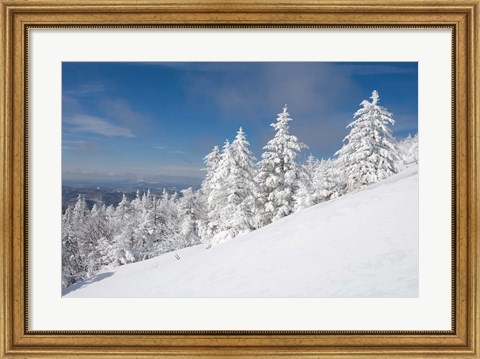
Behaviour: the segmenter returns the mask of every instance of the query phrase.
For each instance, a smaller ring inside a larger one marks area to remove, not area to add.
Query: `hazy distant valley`
[[[100,182],[64,180],[62,187],[62,214],[69,205],[75,205],[79,194],[84,195],[87,204],[90,210],[94,204],[104,204],[107,206],[112,205],[117,206],[122,199],[124,193],[129,200],[135,199],[137,190],[139,190],[141,194],[150,190],[152,195],[159,196],[163,193],[164,189],[170,194],[177,192],[185,188],[191,187],[195,189],[199,188],[199,183],[192,182],[179,184],[155,182],[137,181]]]

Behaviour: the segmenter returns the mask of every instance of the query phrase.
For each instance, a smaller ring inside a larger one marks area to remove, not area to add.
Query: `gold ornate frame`
[[[158,357],[231,356],[274,357],[295,356],[307,358],[400,356],[409,357],[480,358],[479,330],[480,318],[478,288],[479,276],[478,176],[479,132],[479,32],[480,0],[398,0],[394,2],[369,0],[359,3],[353,0],[283,0],[264,1],[168,0],[164,1],[144,0],[26,0],[10,1],[0,0],[2,36],[0,52],[2,96],[0,110],[1,165],[2,241],[0,248],[0,271],[2,282],[0,313],[0,357]],[[122,331],[42,332],[28,330],[28,302],[27,298],[28,268],[27,254],[28,158],[28,83],[27,62],[29,29],[37,27],[68,27],[118,26],[195,27],[267,26],[280,27],[310,26],[315,27],[451,27],[453,39],[453,104],[452,123],[454,127],[453,206],[453,253],[452,264],[453,284],[452,329],[448,331],[367,331],[199,332],[156,332]]]

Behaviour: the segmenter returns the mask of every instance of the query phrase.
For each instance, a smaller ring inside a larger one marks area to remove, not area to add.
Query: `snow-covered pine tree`
[[[175,249],[180,249],[198,244],[200,241],[198,229],[198,217],[201,210],[198,206],[197,195],[191,187],[190,187],[181,191],[182,196],[178,199],[179,222],[178,223],[177,239],[175,245]]]
[[[162,246],[162,240],[163,242],[162,233],[162,225],[159,212],[160,204],[161,199],[160,199],[153,195],[151,199],[151,208],[149,212],[149,226],[151,234],[150,236],[151,246],[148,253],[147,258],[151,258],[156,256],[165,251],[159,250]]]
[[[115,228],[117,232],[121,227],[124,221],[130,218],[131,216],[131,206],[130,202],[125,194],[122,194],[122,199],[117,206],[115,210],[114,216],[115,217],[113,218],[116,223],[113,224],[118,228]]]
[[[80,258],[80,251],[78,246],[78,242],[75,231],[75,226],[73,218],[73,208],[69,205],[62,217],[62,286],[67,287],[82,279],[83,278],[85,269]]]
[[[228,193],[227,204],[223,211],[224,217],[222,225],[224,231],[228,231],[228,237],[232,238],[241,233],[254,229],[253,218],[255,210],[256,200],[256,185],[255,178],[256,174],[255,161],[255,157],[249,148],[249,143],[246,138],[245,131],[240,127],[230,148],[230,153],[232,160],[227,163],[230,167],[227,172],[227,179],[228,187],[226,188]]]
[[[211,189],[208,201],[209,212],[208,217],[208,226],[201,231],[207,239],[207,246],[214,245],[234,237],[240,233],[254,229],[253,218],[256,201],[255,191],[256,191],[254,155],[250,150],[244,130],[240,128],[232,144],[226,141],[214,174],[209,180]]]
[[[221,156],[221,152],[218,146],[214,146],[212,150],[208,155],[204,157],[205,169],[206,173],[204,181],[202,183],[202,190],[205,194],[207,198],[211,191],[212,187],[212,180],[217,168],[220,161]]]
[[[100,205],[94,204],[92,210],[89,212],[84,195],[79,195],[78,199],[74,207],[69,206],[62,217],[62,284],[64,287],[69,286],[80,280],[84,280],[94,275],[101,269],[109,264],[111,260],[110,254],[113,237],[113,230],[105,205]]]
[[[114,263],[115,259],[114,254],[114,245],[115,229],[114,222],[115,208],[111,205],[102,210],[104,214],[104,220],[100,220],[101,226],[101,231],[105,233],[99,241],[98,246],[98,250],[101,260],[102,266],[107,267]]]
[[[417,164],[418,164],[419,158],[419,151],[418,132],[413,138],[412,143],[408,151],[408,154],[413,161]]]
[[[151,258],[151,254],[153,250],[154,244],[153,244],[155,228],[154,223],[154,198],[151,194],[150,189],[142,195],[135,213],[135,221],[133,235],[133,253],[136,261]],[[137,198],[140,196],[137,193]]]
[[[314,182],[316,176],[317,168],[319,165],[319,161],[311,154],[310,154],[305,164],[302,166],[303,170],[301,173],[298,190],[295,196],[295,211],[297,211],[309,207],[318,203],[318,197],[317,192],[319,189]]]
[[[375,183],[398,172],[399,151],[391,130],[388,126],[396,124],[392,114],[385,108],[379,105],[379,94],[375,89],[371,95],[372,103],[365,99],[361,104],[362,108],[357,111],[354,115],[354,121],[349,124],[346,128],[351,128],[350,134],[345,137],[344,142],[347,141],[340,150],[336,152],[342,164],[346,177],[347,192],[370,184]]]
[[[217,234],[223,230],[222,224],[223,224],[225,217],[224,210],[228,204],[229,189],[230,184],[228,180],[230,174],[230,170],[233,166],[234,160],[232,156],[232,152],[230,143],[227,138],[224,145],[216,171],[211,179],[211,190],[208,199],[208,227],[203,232],[206,237],[204,239],[208,247],[212,238]]]
[[[113,243],[113,258],[115,258],[114,265],[119,265],[135,262],[133,239],[133,233],[135,225],[135,212],[131,202],[130,202],[125,194],[123,194],[122,200],[116,208],[114,216],[114,221],[115,235]]]
[[[169,195],[167,191],[164,188],[161,198],[156,202],[155,211],[154,222],[156,230],[156,236],[153,254],[155,255],[175,249],[178,224],[180,220],[177,199],[177,194]]]
[[[340,167],[340,163],[338,159],[333,159],[329,158],[329,159],[321,163],[317,172],[317,178],[314,180],[319,183],[318,188],[320,189],[319,194],[321,200],[328,200],[336,198],[344,194],[346,189],[346,182],[344,173]]]
[[[416,134],[413,137],[409,134],[407,137],[398,142],[398,145],[401,156],[402,161],[401,165],[408,164],[414,162],[418,164],[418,134]]]
[[[140,191],[138,188],[136,192],[136,196],[131,202],[131,207],[133,211],[133,216],[136,217],[139,212],[141,212],[142,201]]]
[[[108,242],[112,239],[112,235],[106,215],[106,207],[102,204],[100,205],[94,204],[87,218],[85,238],[85,245],[88,249],[87,262],[87,276],[90,277],[97,273],[102,267],[109,263],[104,262],[103,256],[99,248],[105,241]]]
[[[199,222],[197,223],[199,230],[200,237],[203,243],[208,243],[211,238],[213,234],[212,230],[212,226],[209,225],[208,214],[211,209],[209,204],[208,199],[213,189],[214,184],[213,179],[220,161],[221,157],[221,152],[218,146],[215,145],[212,150],[208,155],[204,157],[205,168],[204,169],[206,172],[205,179],[203,180],[200,192],[201,195],[198,196],[198,200],[205,206],[206,210],[205,215],[199,217]]]
[[[69,206],[62,218],[62,268],[64,272],[62,275],[62,283],[65,285],[70,285],[80,280],[88,279],[89,275],[89,262],[88,258],[91,248],[88,236],[88,223],[89,211],[84,196],[79,194],[77,201],[73,208]]]
[[[283,112],[279,113],[276,122],[271,124],[276,132],[274,138],[269,141],[264,147],[264,151],[259,166],[258,174],[256,179],[259,187],[259,195],[260,201],[263,207],[256,218],[257,226],[262,226],[292,213],[295,208],[295,195],[298,190],[301,169],[296,162],[296,158],[301,150],[308,147],[298,140],[296,136],[290,134],[289,129],[289,122],[292,121],[285,105]]]

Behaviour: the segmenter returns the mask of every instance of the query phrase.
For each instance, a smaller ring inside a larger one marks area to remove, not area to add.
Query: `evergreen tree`
[[[214,177],[221,159],[221,152],[218,146],[214,146],[212,150],[208,155],[204,157],[205,169],[206,173],[205,178],[202,183],[201,192],[202,195],[197,197],[206,210],[206,215],[202,216],[197,224],[200,237],[201,237],[201,241],[208,244],[209,241],[213,235],[214,229],[214,224],[210,225],[210,221],[208,219],[208,214],[213,210],[213,206],[209,202],[209,198],[214,188]]]
[[[295,196],[298,190],[301,173],[301,167],[296,163],[296,159],[300,151],[307,146],[301,142],[294,136],[289,133],[289,123],[292,119],[287,111],[287,106],[285,106],[282,113],[278,114],[277,122],[270,124],[276,132],[274,138],[269,141],[264,148],[262,159],[259,164],[259,171],[257,177],[257,181],[260,191],[259,196],[263,207],[257,218],[257,226],[262,226],[292,213],[295,208]]]
[[[398,142],[398,146],[401,158],[401,162],[400,166],[414,162],[418,164],[418,134],[412,137],[410,134],[405,138]]]
[[[87,218],[85,238],[85,244],[88,248],[87,263],[87,276],[90,277],[96,273],[104,266],[108,264],[104,261],[103,254],[99,249],[102,244],[110,241],[112,234],[110,230],[106,215],[106,208],[103,204],[99,206],[94,204]]]
[[[133,254],[136,261],[150,258],[153,250],[154,244],[153,242],[155,229],[154,224],[154,199],[149,190],[142,195],[140,200],[136,206],[133,236]],[[140,198],[139,193],[136,198]]]
[[[84,269],[80,260],[80,251],[78,247],[78,242],[73,219],[73,209],[70,205],[66,210],[62,217],[62,286],[67,287],[82,279],[84,273]]]
[[[318,197],[317,192],[319,189],[314,181],[317,177],[317,168],[319,164],[318,160],[311,154],[307,159],[307,161],[302,167],[301,175],[299,183],[299,187],[297,192],[295,195],[295,210],[297,211],[309,207],[318,203]]]
[[[91,221],[94,223],[97,223],[100,228],[100,233],[103,233],[101,237],[98,242],[98,250],[101,261],[101,265],[104,267],[108,267],[112,265],[115,261],[114,252],[114,245],[115,229],[114,222],[115,208],[111,205],[103,209],[102,208],[103,217],[97,217],[98,220]]]
[[[204,233],[206,236],[207,245],[212,238],[220,232],[224,230],[223,221],[225,218],[224,209],[228,206],[229,186],[231,185],[228,181],[230,175],[230,171],[233,166],[234,158],[233,160],[232,151],[230,143],[227,138],[224,144],[218,165],[214,174],[211,180],[211,190],[208,199],[208,226]]]
[[[223,231],[228,231],[228,237],[232,238],[240,233],[252,230],[254,227],[252,220],[254,214],[256,197],[255,194],[256,189],[255,174],[255,157],[249,148],[249,144],[246,138],[245,131],[240,127],[235,138],[230,148],[231,161],[224,163],[229,166],[226,176],[226,181],[227,202],[223,211],[222,226]]]
[[[346,127],[352,129],[344,140],[346,143],[336,154],[341,162],[346,176],[346,185],[348,191],[357,189],[370,184],[375,183],[398,172],[398,168],[399,154],[396,142],[388,125],[394,125],[395,123],[393,116],[387,109],[379,105],[379,97],[378,92],[374,90],[371,97],[372,102],[365,100],[361,103],[362,108],[357,111],[354,115],[354,121]]]
[[[113,258],[115,258],[115,265],[119,265],[135,262],[133,239],[134,224],[135,218],[135,213],[133,205],[127,198],[125,194],[124,194],[121,201],[118,205],[115,211],[114,218],[115,235],[113,243]]]
[[[418,137],[418,133],[413,137],[411,145],[407,153],[408,153],[408,156],[417,164],[418,164],[419,156],[419,148]]]
[[[89,212],[84,195],[79,195],[76,203],[73,208],[68,207],[62,219],[62,242],[63,246],[62,261],[62,267],[65,271],[62,277],[62,281],[65,285],[69,285],[81,280],[89,278],[89,262],[88,258],[91,248],[88,236],[88,220]]]
[[[117,227],[121,227],[126,220],[130,219],[131,215],[131,206],[130,202],[125,194],[124,195],[123,193],[121,202],[118,204],[115,210],[114,217],[115,224]]]
[[[336,198],[344,194],[346,189],[346,181],[344,173],[340,167],[338,160],[329,159],[322,164],[320,171],[317,175],[319,177],[316,182],[320,183],[318,187],[320,190],[320,195],[321,199],[328,200]]]
[[[214,146],[212,150],[208,155],[204,157],[204,162],[206,167],[205,169],[206,173],[205,178],[202,183],[202,190],[205,194],[207,199],[211,191],[213,183],[212,182],[215,173],[219,164],[221,156],[221,152],[218,147],[219,146]]]
[[[236,208],[234,216],[234,223],[238,231],[249,230],[254,228],[251,221],[255,211],[256,197],[256,191],[257,185],[255,180],[256,174],[255,158],[254,154],[250,151],[249,146],[250,145],[242,128],[240,127],[235,139],[232,144],[234,161],[235,166],[231,172],[231,179],[234,184],[231,188],[231,194],[229,198],[230,204]]]
[[[177,194],[169,195],[165,188],[161,197],[158,201],[155,209],[156,215],[154,218],[157,239],[155,241],[154,251],[155,255],[175,249],[175,243],[178,230],[177,230],[179,218],[177,199]]]
[[[182,196],[180,198],[178,202],[179,220],[177,233],[178,233],[177,239],[175,245],[175,249],[180,249],[198,244],[200,241],[198,229],[198,214],[201,210],[198,206],[197,196],[191,187],[181,191]]]

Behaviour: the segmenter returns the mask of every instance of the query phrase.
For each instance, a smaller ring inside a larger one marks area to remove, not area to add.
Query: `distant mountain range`
[[[70,205],[75,205],[79,194],[84,195],[88,206],[91,209],[95,203],[115,206],[122,200],[124,193],[130,201],[135,198],[137,190],[143,193],[149,190],[154,195],[160,196],[165,189],[170,194],[189,187],[197,189],[201,186],[199,182],[176,184],[173,183],[125,180],[111,181],[75,180],[63,180],[62,189],[62,213]]]

